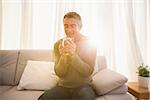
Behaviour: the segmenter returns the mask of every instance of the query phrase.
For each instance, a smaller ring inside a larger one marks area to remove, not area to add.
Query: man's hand
[[[69,54],[67,55],[72,56],[76,51],[76,45],[72,40],[68,39],[64,41],[64,48],[60,42],[59,49],[60,55]]]
[[[71,40],[68,39],[64,41],[64,48],[60,42],[59,47],[59,52],[61,56],[62,56],[65,63],[70,62],[68,60],[72,59],[70,57],[75,54],[76,50],[76,44]]]

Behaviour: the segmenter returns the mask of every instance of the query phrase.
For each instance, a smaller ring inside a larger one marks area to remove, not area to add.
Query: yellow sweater
[[[96,49],[89,44],[88,40],[84,37],[82,36],[79,41],[76,41],[75,43],[77,47],[76,52],[76,54],[72,56],[72,58],[69,64],[64,64],[64,63],[60,54],[58,49],[59,45],[62,41],[62,39],[61,39],[55,43],[54,47],[55,61],[55,71],[56,75],[60,78],[58,85],[61,86],[69,88],[72,88],[79,87],[86,84],[90,84],[92,81],[91,75],[93,72],[95,63],[96,55]]]

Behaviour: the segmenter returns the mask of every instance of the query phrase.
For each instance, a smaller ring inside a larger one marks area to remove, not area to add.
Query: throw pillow
[[[116,72],[112,71],[108,69],[104,69],[102,70],[101,70],[93,76],[93,80],[92,85],[95,91],[98,95],[103,95],[109,92],[114,89],[118,88],[119,87],[125,83],[127,82],[127,78],[124,76]]]
[[[36,90],[47,90],[52,88],[55,87],[58,81],[58,77],[55,75],[54,68],[54,62],[38,61],[33,61],[29,60],[28,62],[27,60],[27,64],[25,68],[21,78],[19,84],[17,88],[19,90],[27,89]]]

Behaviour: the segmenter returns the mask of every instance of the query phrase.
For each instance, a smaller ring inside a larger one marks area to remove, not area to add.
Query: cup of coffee
[[[71,41],[73,40],[69,37],[65,37],[64,39],[63,37],[62,43],[62,47],[65,47],[65,42],[69,40],[70,41]],[[66,55],[69,55],[69,53],[66,53]]]
[[[69,37],[65,37],[64,39],[63,37],[62,43],[62,47],[66,46],[65,45],[65,41],[70,40],[71,41],[73,40]]]

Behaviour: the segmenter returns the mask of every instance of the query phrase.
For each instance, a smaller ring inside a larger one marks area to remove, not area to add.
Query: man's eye
[[[67,26],[69,25],[64,25],[65,28],[69,27]]]

